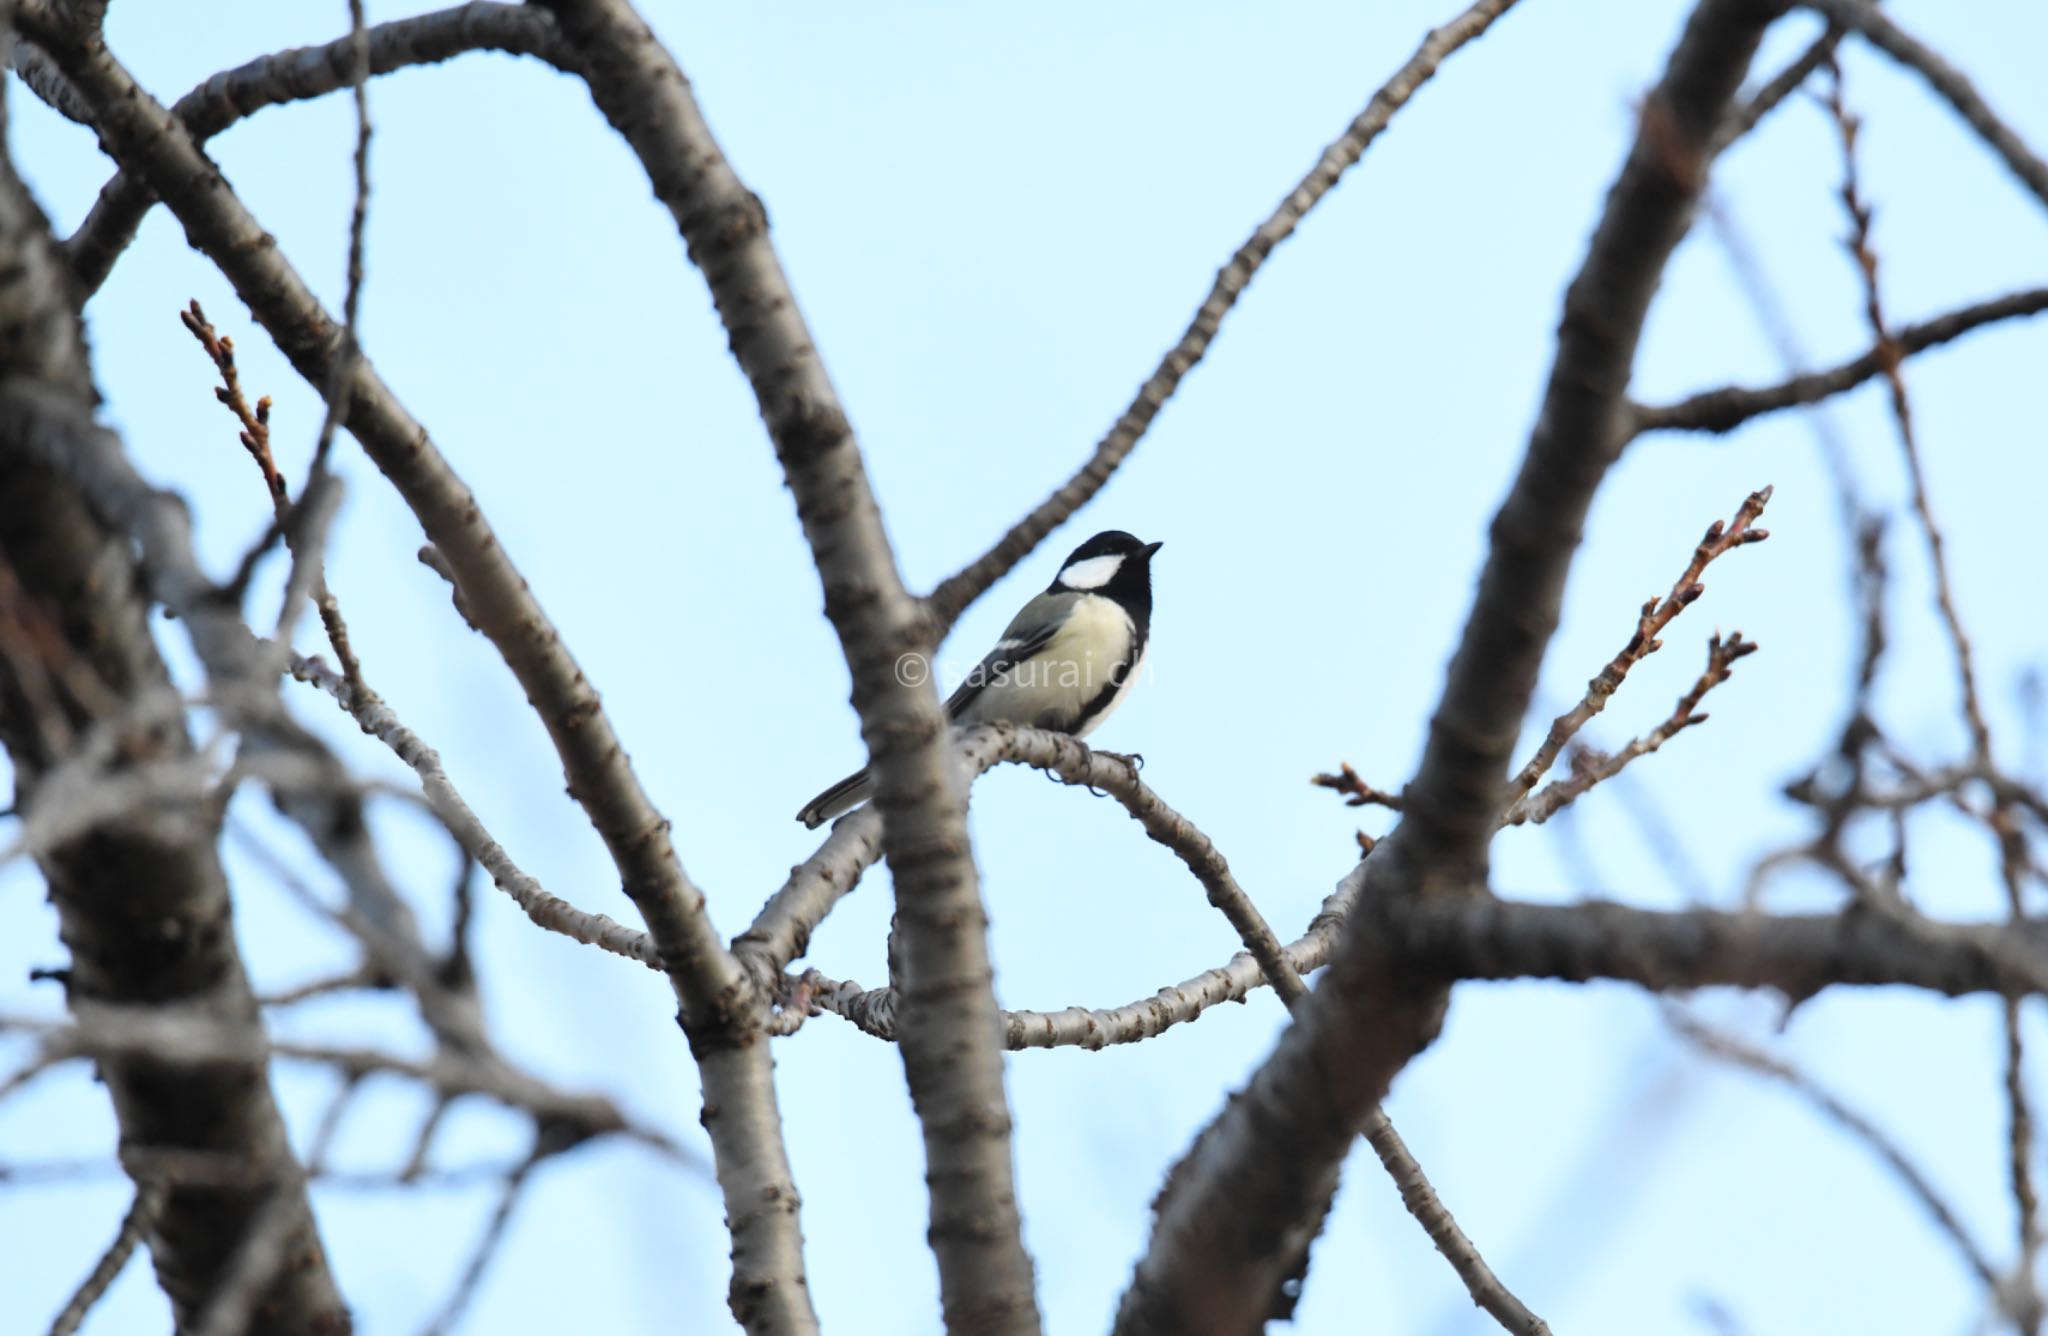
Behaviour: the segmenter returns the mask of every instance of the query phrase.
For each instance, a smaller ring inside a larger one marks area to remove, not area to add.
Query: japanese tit
[[[1024,605],[997,642],[946,702],[947,715],[957,728],[1004,720],[1084,737],[1116,708],[1141,673],[1148,640],[1152,598],[1149,563],[1162,543],[1143,543],[1125,531],[1109,530],[1092,537],[1072,552],[1049,587]],[[801,809],[796,819],[813,829],[867,801],[873,789],[865,768],[825,790]]]

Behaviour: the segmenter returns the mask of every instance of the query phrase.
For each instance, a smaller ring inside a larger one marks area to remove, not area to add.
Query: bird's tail
[[[797,819],[808,828],[813,829],[867,801],[872,792],[872,784],[868,773],[864,768],[829,787],[803,807],[797,815]]]

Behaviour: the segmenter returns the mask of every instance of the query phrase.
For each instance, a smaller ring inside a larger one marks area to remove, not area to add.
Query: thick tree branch
[[[903,587],[853,434],[768,236],[766,210],[727,163],[676,63],[625,0],[546,0],[583,64],[595,103],[635,151],[706,280],[782,465],[824,590],[826,610],[849,666],[894,885],[905,968],[901,1052],[924,1139],[931,1204],[929,1236],[937,1258],[945,1318],[951,1330],[1030,1333],[1039,1330],[1032,1266],[1020,1234],[986,922],[965,822],[965,786],[954,760],[946,717],[930,682],[908,686],[894,670],[903,654],[932,652],[934,638],[923,608]],[[807,1303],[791,1324],[810,1321]]]
[[[1079,470],[979,558],[937,586],[925,600],[941,637],[968,607],[1099,491],[1141,438],[1188,373],[1201,361],[1225,318],[1267,258],[1331,189],[1452,52],[1480,36],[1515,0],[1481,0],[1427,36],[1416,52],[1373,96],[1340,137],[1329,145],[1311,170],[1225,264],[1185,331]]]
[[[1571,982],[1619,980],[1662,992],[1720,986],[1774,989],[1796,1002],[1840,986],[1912,986],[1950,997],[1981,994],[2021,997],[2048,991],[2048,918],[2020,922],[1947,923],[1912,914],[1853,907],[1839,914],[1783,915],[1707,910],[1651,911],[1596,900],[1559,906],[1460,896],[1422,904],[1361,900],[1351,920],[1366,927],[1388,959],[1423,974],[1458,980],[1550,979]]]
[[[1567,294],[1556,362],[1520,476],[1493,526],[1490,554],[1399,828],[1365,863],[1366,895],[1408,901],[1460,896],[1484,884],[1487,846],[1498,819],[1502,789],[1593,494],[1625,440],[1624,396],[1641,327],[1668,256],[1684,234],[1705,181],[1711,144],[1764,30],[1782,8],[1768,0],[1707,0],[1696,10],[1660,84],[1646,98],[1633,151],[1609,199],[1583,268]],[[1117,1333],[1237,1333],[1251,1329],[1299,1233],[1309,1227],[1351,1139],[1410,1057],[1433,1039],[1449,994],[1375,956],[1367,929],[1354,919],[1331,967],[1246,1091],[1233,1097],[1172,1175],[1157,1204],[1154,1236],[1120,1308]]]

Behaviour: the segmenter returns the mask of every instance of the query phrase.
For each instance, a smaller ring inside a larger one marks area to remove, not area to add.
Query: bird
[[[945,704],[947,716],[956,729],[1005,720],[1084,738],[1119,705],[1141,674],[1148,645],[1152,607],[1151,560],[1164,543],[1145,543],[1123,530],[1106,530],[1086,540],[1068,556],[1049,586],[1025,605]],[[810,830],[858,806],[872,795],[872,780],[864,768],[824,790],[801,809],[796,818]]]

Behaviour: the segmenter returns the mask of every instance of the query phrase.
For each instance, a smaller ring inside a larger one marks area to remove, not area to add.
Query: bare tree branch
[[[1693,431],[1725,434],[1764,414],[1813,404],[1848,391],[1884,373],[1884,355],[1876,348],[1829,370],[1796,375],[1778,385],[1758,388],[1728,387],[1696,394],[1672,404],[1659,406],[1636,405],[1631,412],[1631,433],[1637,435],[1654,431]],[[1892,341],[1902,356],[1910,356],[1946,343],[1987,325],[2035,315],[2048,308],[2048,286],[2022,291],[1972,305],[1931,320],[1903,327],[1893,332]]]
[[[0,490],[0,561],[19,593],[47,612],[42,652],[57,659],[32,692],[14,656],[0,656],[0,732],[8,746],[19,797],[33,799],[39,778],[64,758],[51,744],[91,724],[104,699],[123,702],[170,691],[169,677],[153,643],[128,541],[87,503],[61,465],[80,440],[53,419],[88,420],[96,399],[67,272],[11,160],[0,156],[0,380],[0,449],[8,481]],[[188,797],[108,822],[41,860],[72,962],[62,974],[69,1002],[188,1003],[235,1024],[255,1026],[257,1011],[237,949],[212,821],[203,804]],[[260,1062],[200,1073],[146,1054],[100,1066],[124,1140],[290,1162],[284,1126]],[[152,1260],[175,1315],[188,1321],[216,1288],[235,1236],[262,1212],[267,1192],[181,1187],[166,1193],[151,1236]],[[269,1287],[265,1300],[285,1326],[346,1330],[347,1312],[325,1260],[307,1196],[297,1187],[284,1197],[296,1265]],[[123,742],[137,762],[191,754],[182,719],[172,717]],[[12,44],[13,6],[0,4],[0,43]],[[179,1090],[175,1101],[154,1097],[166,1084]],[[83,696],[67,684],[82,678],[94,684]],[[20,604],[10,610],[9,627],[22,628]]]
[[[532,6],[476,1],[448,9],[368,27],[369,74],[379,75],[414,66],[438,63],[472,51],[496,51],[533,57],[573,72],[574,62],[560,42],[550,16]],[[215,75],[177,101],[171,110],[200,144],[263,108],[323,96],[352,85],[354,34],[324,45],[277,52]],[[117,172],[105,185],[87,218],[62,247],[87,294],[100,288],[157,197],[148,186],[129,173]]]
[[[1713,151],[1717,155],[1752,131],[1821,68],[1830,62],[1846,31],[1840,25],[1830,22],[1824,32],[1804,52],[1735,107],[1717,134]]]
[[[1655,751],[1683,730],[1707,721],[1708,715],[1697,710],[1707,693],[1731,676],[1734,663],[1759,648],[1735,631],[1725,641],[1717,631],[1709,640],[1707,667],[1678,701],[1670,715],[1662,723],[1609,754],[1582,745],[1573,751],[1568,775],[1514,801],[1502,816],[1502,826],[1543,823],[1596,786],[1616,776],[1632,762]]]
[[[1603,709],[1634,666],[1662,647],[1660,635],[1680,613],[1706,592],[1699,579],[1714,560],[1741,547],[1768,539],[1769,531],[1753,527],[1768,503],[1773,490],[1768,486],[1748,496],[1730,523],[1715,520],[1705,533],[1684,570],[1661,602],[1654,596],[1643,604],[1633,636],[1589,683],[1581,702],[1556,718],[1534,756],[1508,785],[1508,812],[1501,818],[1503,824],[1515,824],[1515,809],[1547,774],[1572,738]],[[1699,698],[1727,672],[1723,663],[1720,674],[1711,681],[1704,677],[1697,696],[1690,696],[1679,716],[1689,720]],[[1733,651],[1731,659],[1748,651]],[[1739,633],[1732,643],[1741,644]],[[1710,677],[1715,665],[1710,659]]]
[[[1643,105],[1637,139],[1565,305],[1556,362],[1521,474],[1493,526],[1489,559],[1400,826],[1365,862],[1366,896],[1403,900],[1460,899],[1485,881],[1486,849],[1498,818],[1502,787],[1593,493],[1627,437],[1624,395],[1641,326],[1666,260],[1686,229],[1704,183],[1712,140],[1765,28],[1782,8],[1765,0],[1706,0],[1696,9],[1664,76]],[[1435,1037],[1448,990],[1420,985],[1376,958],[1363,921],[1353,919],[1332,967],[1246,1090],[1233,1097],[1171,1176],[1157,1203],[1154,1236],[1119,1310],[1118,1335],[1247,1331],[1296,1235],[1324,1197],[1350,1139],[1409,1058]]]
[[[352,684],[317,660],[294,656],[292,676],[316,686],[333,697],[365,733],[384,743],[419,776],[423,793],[450,833],[537,926],[638,962],[658,971],[663,969],[661,955],[650,937],[599,913],[580,910],[548,892],[510,857],[448,778],[439,754],[406,726],[384,700],[359,693]]]
[[[448,1300],[426,1329],[427,1336],[444,1336],[455,1328],[480,1287],[482,1274],[503,1243],[512,1213],[536,1169],[550,1152],[544,1143],[537,1140],[535,1148],[504,1182],[499,1199]]]
[[[1873,911],[1857,905],[1840,914],[1788,915],[1716,910],[1652,911],[1601,901],[1553,906],[1466,896],[1406,905],[1367,893],[1349,915],[1390,961],[1419,973],[1454,979],[1544,978],[1572,982],[1615,978],[1662,992],[1718,986],[1774,989],[1798,1003],[1830,987],[1908,985],[1946,996],[1989,994],[2017,997],[2048,992],[2048,919],[2030,918],[2020,924],[1939,922],[1906,912]]]
[[[348,423],[399,488],[463,580],[471,609],[527,689],[562,755],[573,789],[623,870],[626,890],[642,908],[693,1019],[713,1027],[745,983],[703,914],[702,898],[677,864],[664,822],[642,793],[592,689],[486,525],[473,499],[364,360],[358,365]],[[178,123],[168,117],[105,50],[53,24],[41,0],[32,0],[22,19],[98,107],[108,142],[142,171],[233,283],[294,364],[317,387],[324,387],[343,336]]]
[[[1862,195],[1856,155],[1861,122],[1845,105],[1840,72],[1837,68],[1827,104],[1837,127],[1844,168],[1840,197],[1851,222],[1846,246],[1857,267],[1865,296],[1864,313],[1880,358],[1911,488],[1912,508],[1927,544],[1937,607],[1955,659],[1960,709],[1971,743],[1973,762],[1983,772],[1996,774],[1990,729],[1981,703],[1971,643],[1957,607],[1943,532],[1934,515],[1903,369],[1904,360],[1886,320],[1880,280],[1880,262],[1872,239],[1872,210]],[[2019,998],[2006,998],[2003,1010],[2005,1045],[2004,1091],[2009,1109],[2008,1171],[2018,1224],[2019,1259],[2010,1288],[1994,1286],[1993,1291],[2022,1332],[2037,1333],[2047,1310],[2032,1269],[2040,1243],[2039,1198],[2033,1176],[2033,1119],[2024,1079],[2024,1049]],[[1985,820],[1999,847],[2009,917],[2016,923],[2024,916],[2023,888],[2025,845],[2010,817],[2010,795],[1994,790],[1993,808]],[[1904,831],[1898,836],[1903,860]]]
[[[0,1032],[40,1034],[44,1064],[88,1057],[103,1060],[151,1055],[201,1072],[275,1058],[330,1067],[350,1082],[381,1073],[417,1082],[445,1100],[477,1094],[532,1117],[536,1124],[574,1132],[578,1140],[611,1133],[624,1134],[683,1164],[692,1159],[663,1134],[633,1122],[607,1097],[563,1091],[489,1053],[467,1053],[446,1049],[421,1059],[367,1047],[271,1040],[255,1024],[231,1023],[200,1009],[88,1004],[78,1008],[72,1025],[26,1016],[0,1015]],[[244,1157],[251,1182],[273,1186],[300,1172],[297,1164]],[[166,1143],[135,1143],[174,1153],[180,1148]]]
[[[1967,77],[1902,29],[1868,0],[1798,0],[1802,4],[1826,17],[1830,22],[1853,30],[1918,75],[1968,123],[2042,205],[2048,206],[2048,165],[1991,109]]]
[[[1722,1061],[1778,1081],[1884,1161],[1901,1184],[1916,1198],[1940,1231],[1950,1239],[1963,1260],[1995,1298],[2004,1296],[2003,1279],[1942,1195],[1922,1171],[1890,1136],[1796,1067],[1725,1032],[1712,1028],[1678,1007],[1666,1005],[1665,1016],[1675,1032],[1701,1052]]]
[[[473,496],[362,357],[349,387],[348,427],[407,501],[456,579],[466,613],[501,652],[550,732],[575,796],[606,843],[671,977],[704,1079],[706,1117],[733,1226],[736,1307],[757,1312],[761,1293],[784,1293],[801,1317],[792,1325],[765,1323],[761,1331],[805,1331],[814,1326],[803,1285],[797,1203],[774,1101],[767,1045],[754,1042],[765,1006],[747,1004],[747,977],[723,946],[669,839],[669,827],[642,790],[594,690],[487,524]],[[42,0],[30,0],[22,21],[95,108],[104,141],[126,169],[153,188],[186,227],[188,237],[216,263],[301,375],[324,393],[343,346],[341,331],[179,123],[160,107],[96,41],[85,41],[58,21]]]
[[[1287,952],[1206,834],[1170,807],[1139,779],[1137,767],[1125,758],[1092,751],[1075,738],[1032,730],[1004,729],[1011,734],[1005,756],[1054,774],[1064,782],[1108,793],[1140,823],[1149,837],[1173,851],[1202,885],[1211,904],[1223,913],[1290,1012],[1305,1004],[1309,993]],[[1548,1326],[1520,1302],[1494,1274],[1469,1238],[1463,1233],[1383,1110],[1374,1110],[1361,1131],[1393,1179],[1403,1201],[1463,1281],[1475,1302],[1520,1336],[1548,1336]],[[1303,1242],[1303,1253],[1287,1277],[1298,1282],[1306,1275],[1308,1239]],[[1275,1304],[1274,1317],[1290,1317],[1294,1296],[1286,1294]]]
[[[133,1200],[113,1240],[73,1296],[52,1322],[49,1336],[72,1336],[124,1268],[136,1248],[155,1227],[169,1189],[162,1180],[144,1180],[138,1182]]]
[[[265,1207],[253,1217],[223,1270],[219,1285],[187,1328],[193,1336],[241,1336],[253,1326],[260,1301],[280,1272],[290,1270],[287,1264],[292,1248],[292,1203],[295,1185],[286,1181],[273,1190]]]
[[[1316,164],[1224,265],[1191,322],[1081,468],[1053,494],[1009,530],[991,549],[936,587],[925,601],[941,637],[968,607],[1099,491],[1141,438],[1188,373],[1201,361],[1225,318],[1266,259],[1297,227],[1451,54],[1484,33],[1516,0],[1479,0],[1447,23],[1431,31],[1413,56],[1374,95],[1341,136],[1326,148]]]
[[[965,786],[954,760],[946,716],[929,680],[909,686],[894,669],[904,654],[931,652],[936,637],[922,606],[903,588],[852,431],[768,236],[767,212],[726,161],[676,63],[625,0],[546,0],[566,38],[581,56],[594,101],[636,153],[705,278],[784,470],[825,594],[825,606],[851,673],[896,899],[905,973],[900,1050],[924,1138],[931,1206],[929,1237],[937,1258],[944,1314],[950,1330],[1027,1333],[1039,1331],[1032,1263],[1021,1241],[985,914],[965,822]],[[794,1285],[783,1285],[792,1323],[813,1322]]]
[[[1148,1039],[1174,1026],[1190,1022],[1221,1003],[1241,1001],[1268,980],[1251,954],[1243,951],[1224,964],[1121,1007],[1106,1009],[1071,1007],[1056,1011],[1011,1010],[1003,1013],[1004,1041],[1008,1049],[1076,1047],[1092,1050]],[[875,1038],[895,1041],[895,993],[889,988],[864,989],[858,983],[837,981],[812,969],[800,980],[802,995],[818,1009],[839,1016]],[[1345,917],[1358,892],[1362,874],[1354,870],[1324,902],[1305,934],[1284,948],[1295,973],[1308,974],[1326,964]]]

